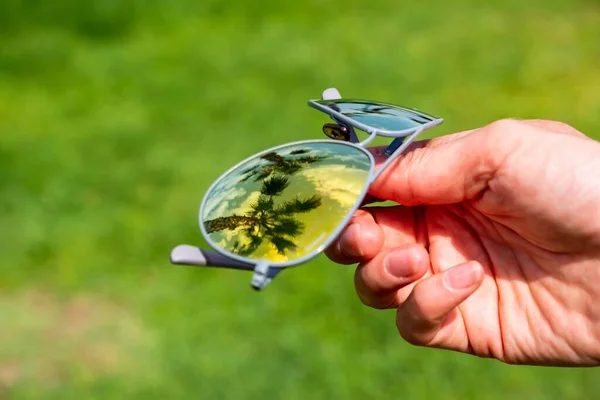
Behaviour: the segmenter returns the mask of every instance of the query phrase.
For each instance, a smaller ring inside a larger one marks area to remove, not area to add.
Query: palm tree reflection
[[[372,103],[352,103],[352,108],[347,108],[341,112],[351,118],[355,118],[358,116],[362,116],[366,114],[372,114],[407,119],[419,124],[424,124],[433,120],[417,113],[401,109],[397,107]]]
[[[321,197],[316,195],[305,198],[294,197],[292,200],[283,202],[279,205],[275,205],[274,199],[281,196],[290,183],[288,177],[281,175],[275,175],[263,181],[258,200],[250,206],[250,210],[242,215],[235,214],[228,216],[205,221],[205,228],[209,234],[220,231],[242,229],[242,233],[247,240],[244,245],[237,239],[228,251],[244,256],[251,256],[266,240],[275,247],[278,254],[284,255],[289,251],[298,248],[293,240],[304,232],[304,224],[298,220],[294,216],[314,210],[321,206]]]
[[[306,149],[299,149],[289,153],[289,155],[281,155],[276,152],[272,152],[259,157],[264,162],[242,171],[243,176],[239,182],[245,182],[254,176],[254,182],[258,182],[276,174],[282,174],[286,176],[292,175],[304,168],[317,162],[325,160],[327,156],[309,155],[305,155],[312,150]]]

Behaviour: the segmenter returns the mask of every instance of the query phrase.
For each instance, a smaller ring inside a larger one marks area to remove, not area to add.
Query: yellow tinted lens
[[[229,252],[255,260],[267,260],[271,262],[284,262],[299,259],[319,249],[353,209],[368,180],[371,163],[370,159],[361,149],[340,143],[304,143],[286,146],[250,159],[226,176],[208,193],[203,210],[202,221],[206,232],[214,244]]]

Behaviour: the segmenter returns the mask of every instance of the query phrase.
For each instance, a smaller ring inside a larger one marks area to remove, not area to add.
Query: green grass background
[[[600,391],[599,370],[516,367],[453,353],[412,347],[401,341],[394,327],[394,313],[369,310],[357,301],[352,286],[353,267],[335,266],[322,256],[301,268],[282,274],[263,294],[251,291],[248,274],[221,270],[194,270],[169,265],[169,250],[178,243],[203,244],[197,225],[197,206],[210,183],[230,166],[254,152],[292,140],[323,138],[320,127],[328,118],[305,105],[326,87],[337,86],[344,96],[375,99],[417,108],[445,118],[445,123],[425,137],[477,127],[503,117],[560,119],[591,135],[600,138],[600,4],[592,0],[474,0],[402,2],[388,0],[368,1],[157,1],[2,0],[0,10],[0,398],[13,399],[309,399],[575,399],[594,398]]]

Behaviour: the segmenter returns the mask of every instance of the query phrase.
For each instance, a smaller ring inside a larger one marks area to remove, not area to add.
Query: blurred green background
[[[600,4],[592,0],[401,1],[231,1],[1,0],[0,13],[0,399],[149,399],[332,399],[585,399],[600,393],[598,370],[516,367],[454,353],[416,348],[402,342],[394,326],[394,313],[366,309],[355,297],[352,282],[354,267],[335,266],[322,256],[300,268],[284,273],[262,294],[249,289],[250,274],[221,270],[197,270],[171,266],[167,259],[172,246],[181,243],[204,245],[196,223],[197,208],[206,188],[226,169],[254,152],[289,141],[323,137],[320,126],[328,119],[305,104],[327,87],[336,86],[344,96],[375,99],[416,108],[445,118],[445,123],[424,137],[477,127],[503,117],[558,119],[567,122],[592,136],[600,137]]]

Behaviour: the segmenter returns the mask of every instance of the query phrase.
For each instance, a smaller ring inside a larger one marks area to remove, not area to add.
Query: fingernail
[[[361,248],[353,245],[349,242],[348,238],[360,238],[360,225],[356,223],[351,223],[346,229],[341,238],[340,243],[341,248],[343,253],[348,256],[355,257],[361,257],[364,255]],[[357,240],[350,241],[356,243]]]
[[[415,273],[415,263],[410,251],[408,250],[397,250],[387,255],[384,260],[384,267],[387,272],[393,276],[400,278],[407,278],[411,276]]]
[[[453,290],[463,290],[478,284],[481,278],[482,273],[482,269],[480,265],[475,263],[466,263],[459,266],[454,267],[445,272],[443,279],[448,289]]]

